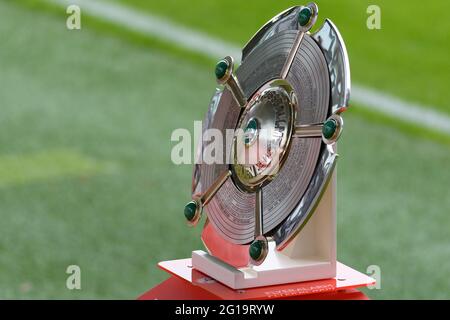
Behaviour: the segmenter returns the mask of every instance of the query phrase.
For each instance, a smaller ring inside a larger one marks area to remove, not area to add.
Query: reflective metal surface
[[[212,127],[212,123],[217,109],[222,97],[223,92],[223,88],[217,88],[214,93],[212,97],[206,114],[204,119],[202,123],[202,132],[198,138],[195,159],[195,163],[193,168],[192,189],[192,197],[196,198],[203,193],[202,187],[201,180],[202,167],[201,162],[204,149],[203,136],[206,130]]]
[[[339,113],[345,110],[349,103],[351,86],[350,81],[350,72],[349,61],[345,44],[336,26],[328,19],[326,19],[323,25],[316,33],[312,34],[312,38],[317,42],[323,53],[327,62],[330,75],[331,87],[331,97],[330,101],[331,109],[331,113]]]
[[[246,59],[250,52],[260,44],[279,32],[287,30],[298,30],[298,24],[297,19],[298,13],[300,6],[294,6],[282,12],[274,17],[258,30],[248,43],[244,47],[242,51],[242,63]]]
[[[300,125],[295,127],[295,131],[293,135],[294,138],[318,137],[322,137],[322,132],[323,124],[314,124],[310,125]]]
[[[240,118],[233,146],[233,161],[232,168],[236,182],[244,189],[251,191],[262,186],[264,182],[274,177],[282,163],[289,144],[294,122],[297,105],[297,99],[292,87],[284,80],[275,80],[261,87],[250,100],[246,109]]]
[[[256,193],[256,198],[255,219],[255,239],[256,239],[260,236],[264,236],[263,221],[263,194],[261,189],[258,189]]]
[[[331,146],[325,146],[321,154],[321,157],[307,190],[301,200],[289,216],[279,227],[273,235],[273,238],[277,245],[277,250],[282,250],[301,230],[315,209],[326,188],[326,187],[332,176],[336,163],[337,155]]]

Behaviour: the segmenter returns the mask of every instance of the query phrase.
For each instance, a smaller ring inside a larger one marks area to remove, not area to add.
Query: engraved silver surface
[[[204,150],[203,137],[206,130],[212,127],[212,123],[223,94],[223,88],[217,88],[212,97],[206,114],[204,119],[202,123],[202,131],[198,138],[196,151],[195,158],[195,162],[193,170],[192,187],[192,195],[194,199],[204,193],[207,190],[202,188],[201,177],[201,173],[205,174],[206,169],[202,167],[201,161]]]
[[[247,57],[251,51],[261,43],[265,41],[274,35],[280,32],[287,30],[298,30],[298,24],[297,20],[298,12],[301,6],[295,6],[285,10],[274,17],[259,29],[246,45],[244,47],[242,51],[242,61],[246,60]]]
[[[278,250],[282,250],[301,230],[304,225],[307,221],[311,214],[315,209],[329,182],[336,164],[337,154],[333,151],[333,147],[328,145],[323,147],[320,160],[316,168],[312,179],[306,192],[296,207],[289,216],[277,229],[273,236],[273,238],[276,243]]]
[[[269,233],[281,223],[297,205],[309,184],[318,159],[321,145],[321,138],[293,139],[285,162],[278,174],[270,183],[263,187],[264,197],[264,227],[265,233]],[[286,80],[290,83],[294,90],[298,99],[297,124],[306,124],[323,122],[326,118],[328,113],[329,93],[329,80],[326,62],[318,46],[309,35],[305,35]],[[255,195],[239,190],[233,182],[229,180],[222,187],[211,201],[205,208],[209,219],[218,233],[228,241],[238,244],[245,244],[251,242],[254,238],[254,229]],[[274,35],[254,49],[236,71],[236,75],[248,100],[261,86],[272,80],[278,78],[296,35],[296,30],[287,30]],[[230,94],[225,90],[215,112],[211,127],[220,129],[235,128],[239,117],[238,110]],[[204,187],[212,184],[222,171],[226,170],[226,165],[210,165],[202,164],[201,182]]]

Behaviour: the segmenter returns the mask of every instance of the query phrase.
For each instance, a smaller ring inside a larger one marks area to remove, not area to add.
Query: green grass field
[[[200,229],[187,229],[181,212],[190,192],[191,167],[172,165],[170,134],[176,127],[192,128],[194,120],[202,119],[215,84],[211,64],[206,60],[194,58],[158,41],[143,41],[141,37],[86,17],[81,31],[68,31],[65,26],[65,11],[15,2],[2,0],[0,4],[0,100],[2,113],[0,125],[0,298],[134,298],[168,276],[154,265],[161,260],[188,257],[191,251],[201,247]],[[370,297],[378,299],[399,298],[449,298],[450,241],[449,226],[450,198],[448,194],[450,147],[443,139],[427,139],[402,125],[367,112],[361,112],[356,104],[345,116],[346,128],[340,143],[338,225],[338,259],[364,272],[369,265],[380,265],[382,273],[381,290],[366,290]],[[365,5],[349,0],[339,7],[330,1],[319,1],[322,17],[330,16],[340,25],[349,48],[355,81],[385,90],[411,100],[435,105],[445,112],[449,112],[447,85],[449,78],[447,55],[449,22],[445,21],[444,2],[426,4],[437,16],[434,34],[407,20],[416,7],[401,11],[404,2],[383,3],[386,21],[378,36],[360,28]],[[241,44],[266,20],[288,4],[263,2],[253,13],[254,19],[244,19],[246,13],[238,11],[240,2],[232,2],[232,13],[239,23],[224,29],[219,5],[209,1],[192,1],[181,6],[179,1],[150,2],[126,1],[134,5]],[[66,267],[74,263],[81,267],[82,290],[69,291],[66,287]],[[347,9],[355,11],[348,20],[338,16]]]

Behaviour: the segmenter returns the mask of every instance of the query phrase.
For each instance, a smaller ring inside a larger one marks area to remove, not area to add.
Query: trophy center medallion
[[[233,146],[233,160],[231,166],[235,183],[242,189],[252,192],[257,188],[273,179],[283,162],[284,157],[290,141],[295,122],[295,114],[297,99],[291,86],[284,80],[274,80],[261,87],[249,101],[240,118],[235,134]]]

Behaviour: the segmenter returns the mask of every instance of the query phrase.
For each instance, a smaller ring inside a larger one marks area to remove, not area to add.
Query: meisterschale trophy
[[[194,166],[192,184],[192,200],[185,205],[184,214],[189,226],[196,226],[204,219],[202,239],[206,250],[193,250],[191,258],[161,262],[160,267],[220,296],[220,294],[265,288],[265,293],[271,290],[296,287],[293,294],[308,293],[313,283],[322,284],[321,290],[330,291],[373,284],[373,279],[336,261],[336,183],[337,143],[344,128],[343,114],[349,106],[350,92],[350,69],[345,44],[336,26],[327,18],[315,32],[310,31],[318,19],[318,7],[314,2],[303,6],[294,6],[277,15],[260,28],[243,48],[239,66],[233,57],[227,56],[216,64],[215,73],[218,85],[203,121],[203,133],[219,131],[223,137],[223,161],[200,161]],[[200,141],[196,155],[201,159],[208,150],[208,144]]]

